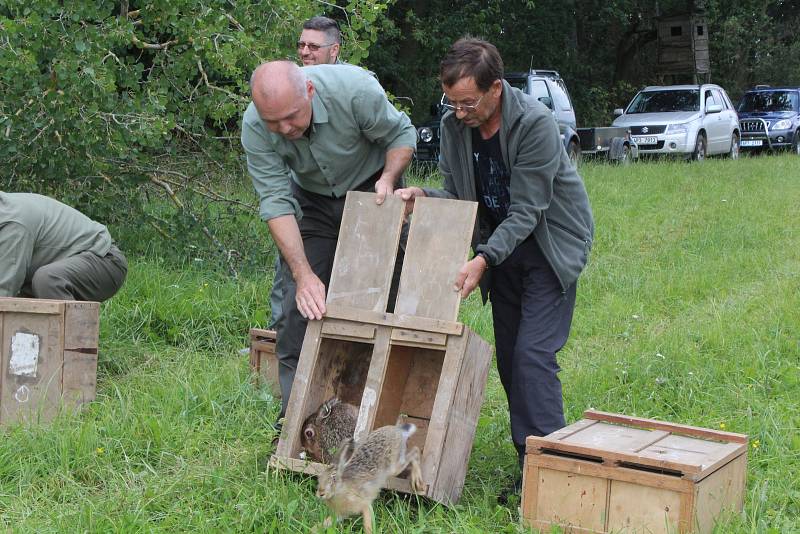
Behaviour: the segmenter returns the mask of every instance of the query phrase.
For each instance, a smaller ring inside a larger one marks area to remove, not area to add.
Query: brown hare
[[[317,411],[309,416],[303,423],[301,437],[301,444],[306,453],[306,458],[318,462],[329,464],[333,459],[337,449],[346,440],[353,437],[359,410],[357,406],[340,401],[337,397],[333,397],[322,404]]]
[[[367,534],[371,534],[373,521],[371,505],[389,478],[400,474],[410,465],[411,469],[410,478],[412,490],[418,492],[423,489],[423,484],[420,463],[420,450],[415,446],[408,450],[408,439],[417,429],[412,423],[393,426],[384,426],[370,433],[363,439],[357,442],[351,438],[342,444],[332,465],[328,466],[319,476],[317,496],[327,504],[337,519],[359,513],[362,513],[364,528]],[[323,524],[326,528],[334,523],[330,517]]]

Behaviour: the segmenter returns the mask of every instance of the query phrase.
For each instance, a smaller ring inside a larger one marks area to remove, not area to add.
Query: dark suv
[[[790,149],[800,156],[800,87],[774,87],[759,85],[745,93],[737,107],[741,132],[741,149],[746,150],[761,150]]]
[[[531,70],[527,72],[518,72],[506,73],[505,78],[511,86],[533,96],[550,108],[559,126],[563,143],[571,159],[576,162],[580,156],[580,143],[576,128],[576,119],[574,109],[565,84],[558,72],[551,70]],[[438,161],[439,153],[439,127],[444,108],[439,104],[434,104],[431,110],[433,117],[427,122],[417,128],[418,139],[417,144],[416,159],[420,161]]]

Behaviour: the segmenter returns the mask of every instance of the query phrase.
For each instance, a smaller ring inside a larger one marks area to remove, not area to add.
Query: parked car
[[[531,70],[527,72],[518,72],[506,73],[505,78],[510,85],[536,97],[540,101],[551,109],[555,119],[558,123],[564,145],[571,159],[576,162],[580,157],[580,142],[577,132],[575,112],[565,84],[559,73],[553,70]],[[438,161],[439,153],[439,126],[444,110],[443,104],[447,101],[443,94],[440,103],[432,106],[431,110],[432,118],[417,128],[418,140],[417,144],[416,159],[422,161]]]
[[[695,160],[703,160],[707,155],[724,154],[734,159],[738,157],[741,137],[737,112],[723,88],[713,84],[696,85],[650,86],[638,92],[625,110],[618,109],[614,112],[617,117],[613,122],[613,126],[623,126],[629,128],[633,142],[637,144],[640,154],[668,154],[685,156]]]
[[[737,107],[742,138],[741,145],[743,150],[763,150],[790,149],[800,156],[800,87],[774,87],[759,85],[744,94]]]
[[[438,103],[431,105],[431,118],[421,125],[417,127],[417,146],[414,158],[419,161],[430,162],[438,162],[439,157],[440,135],[440,124],[445,108]]]

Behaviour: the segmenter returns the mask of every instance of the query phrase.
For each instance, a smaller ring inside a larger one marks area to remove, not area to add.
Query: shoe
[[[512,496],[517,496],[521,493],[522,485],[522,476],[518,475],[515,479],[512,486],[504,488],[499,494],[497,499],[499,504],[504,505],[508,504],[509,501]]]

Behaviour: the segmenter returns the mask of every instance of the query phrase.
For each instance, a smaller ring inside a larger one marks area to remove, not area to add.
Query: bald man
[[[264,63],[254,71],[251,80],[252,102],[244,113],[241,138],[254,187],[260,202],[260,216],[267,224],[284,260],[285,292],[283,302],[284,318],[277,331],[277,351],[282,399],[282,416],[285,412],[308,319],[320,320],[325,312],[325,292],[329,281],[347,190],[375,191],[378,205],[394,191],[411,159],[416,144],[416,133],[408,117],[392,107],[378,82],[363,68],[347,65],[316,65],[301,68],[289,61]]]

